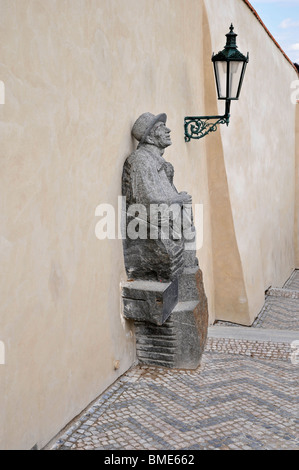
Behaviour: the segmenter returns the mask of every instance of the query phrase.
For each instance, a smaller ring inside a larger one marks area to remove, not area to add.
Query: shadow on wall
[[[208,181],[210,199],[213,255],[213,272],[215,288],[215,319],[235,322],[246,325],[250,325],[254,319],[250,317],[248,302],[244,281],[244,276],[239,252],[236,239],[226,172],[220,130],[211,136],[206,137]],[[209,23],[206,9],[204,4],[203,11],[203,34],[204,40],[203,49],[210,52],[204,55],[205,114],[218,114],[217,107],[217,100],[213,70],[210,59],[212,52]],[[244,299],[241,304],[239,298]]]

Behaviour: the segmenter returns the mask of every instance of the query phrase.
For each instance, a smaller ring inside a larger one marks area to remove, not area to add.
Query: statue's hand
[[[192,204],[192,196],[187,193],[187,192],[184,191],[179,193],[180,201],[184,204]]]

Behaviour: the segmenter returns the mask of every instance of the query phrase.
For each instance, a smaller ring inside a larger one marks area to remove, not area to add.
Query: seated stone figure
[[[126,271],[130,279],[138,279],[166,281],[175,279],[183,270],[187,263],[195,265],[197,260],[189,254],[189,262],[185,252],[185,235],[182,229],[183,220],[189,222],[189,232],[193,230],[192,224],[191,201],[191,196],[185,192],[178,192],[173,183],[174,170],[172,164],[164,160],[163,155],[166,148],[171,145],[170,129],[166,127],[167,114],[160,114],[156,116],[150,113],[144,113],[136,121],[132,129],[132,134],[139,143],[137,148],[127,159],[124,165],[122,183],[122,193],[126,198],[126,227],[135,217],[139,225],[143,225],[146,236],[134,238],[128,232],[124,244],[124,254]],[[140,205],[146,209],[146,213],[140,211],[136,213],[129,209],[138,207],[135,205]],[[185,209],[190,205],[190,215]]]
[[[160,114],[156,116],[150,113],[143,113],[133,125],[132,133],[139,143],[137,148],[125,161],[122,180],[122,193],[126,198],[126,209],[124,213],[127,236],[123,238],[125,266],[129,281],[122,284],[123,316],[129,320],[133,320],[136,339],[136,351],[139,362],[153,366],[160,366],[174,368],[195,368],[199,365],[207,336],[208,310],[201,271],[198,266],[195,245],[195,232],[191,208],[191,196],[185,192],[178,192],[173,183],[174,171],[173,166],[164,159],[163,155],[166,148],[171,144],[170,131],[166,126],[166,114]]]

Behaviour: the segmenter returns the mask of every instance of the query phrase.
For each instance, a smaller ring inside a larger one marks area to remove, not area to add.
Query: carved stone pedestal
[[[165,283],[141,281],[133,281],[123,285],[124,317],[134,320],[135,328],[137,357],[140,363],[171,368],[196,369],[199,365],[206,341],[208,322],[208,313],[207,302],[203,286],[201,270],[197,267],[186,268],[176,283]]]

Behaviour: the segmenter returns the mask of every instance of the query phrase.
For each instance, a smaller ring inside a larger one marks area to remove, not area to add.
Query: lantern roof
[[[239,61],[248,62],[249,58],[249,57],[244,55],[239,51],[236,43],[236,39],[237,35],[234,31],[234,27],[231,23],[230,30],[230,32],[226,34],[227,40],[226,44],[223,50],[217,53],[218,54],[213,54],[212,59],[213,62],[218,61]]]

